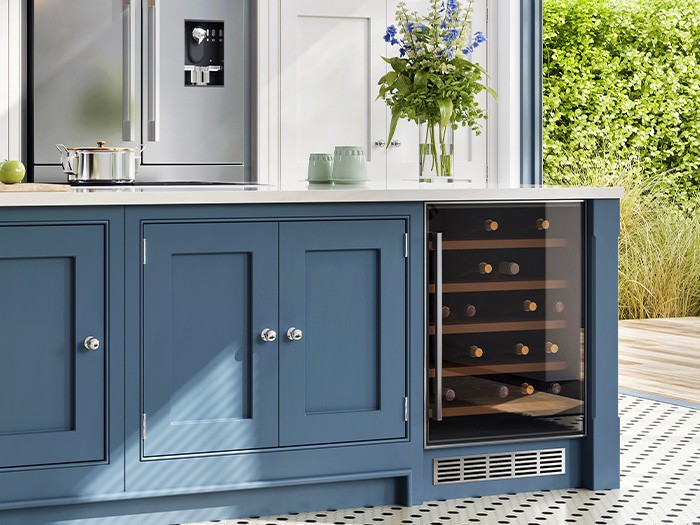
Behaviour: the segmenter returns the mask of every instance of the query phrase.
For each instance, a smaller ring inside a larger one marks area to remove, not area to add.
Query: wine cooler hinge
[[[404,421],[407,422],[408,422],[409,412],[409,408],[408,397],[404,397]]]
[[[408,233],[404,233],[404,257],[407,258],[408,258]]]
[[[142,244],[142,264],[145,265],[147,264],[147,239],[143,237]]]
[[[144,412],[142,415],[141,422],[141,440],[145,440],[147,436],[147,416]]]

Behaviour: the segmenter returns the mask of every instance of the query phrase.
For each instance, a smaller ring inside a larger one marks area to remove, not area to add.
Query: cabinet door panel
[[[281,266],[280,327],[285,332],[291,325],[303,331],[302,340],[292,341],[285,337],[280,346],[280,442],[285,445],[339,442],[404,437],[405,429],[402,406],[405,393],[405,259],[403,253],[404,222],[399,220],[290,223],[280,226],[280,251],[284,261]]]
[[[321,152],[333,153],[336,145],[352,145],[364,147],[367,153],[368,173],[372,180],[384,180],[386,172],[386,154],[384,148],[374,145],[375,141],[386,138],[386,106],[382,100],[375,100],[378,92],[377,81],[386,71],[386,64],[380,59],[387,49],[381,37],[385,29],[386,15],[386,3],[373,0],[345,0],[341,2],[322,0],[281,1],[281,165],[285,167],[283,176],[288,182],[305,178],[310,153]]]
[[[273,224],[166,224],[146,225],[143,231],[149,247],[147,263],[144,267],[144,411],[147,416],[147,437],[144,441],[144,456],[211,452],[273,446],[277,446],[277,342],[262,342],[258,334],[266,327],[275,329],[277,317],[277,226]]]
[[[102,226],[0,226],[0,313],[0,467],[14,467],[105,459],[104,413],[105,393],[105,317],[104,230]],[[97,337],[102,343],[97,351],[87,351],[82,343],[87,336]]]

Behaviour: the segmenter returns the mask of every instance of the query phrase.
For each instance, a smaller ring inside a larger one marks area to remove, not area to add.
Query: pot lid
[[[94,146],[90,147],[70,147],[65,149],[72,151],[122,151],[134,151],[138,148],[126,147],[105,147],[106,142],[102,140],[97,142],[97,147]]]

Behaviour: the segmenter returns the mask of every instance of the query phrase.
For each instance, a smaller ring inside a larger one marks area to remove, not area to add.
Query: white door
[[[381,58],[387,51],[383,40],[386,24],[386,2],[375,0],[280,0],[280,22],[281,28],[280,51],[280,125],[280,160],[281,180],[285,182],[305,179],[310,153],[332,153],[336,145],[365,147],[367,154],[369,178],[375,181],[383,181],[386,177],[386,149],[375,145],[376,141],[387,138],[387,108],[382,100],[376,100],[378,90],[377,81],[387,70]]]
[[[477,137],[469,128],[461,128],[455,132],[455,177],[459,180],[470,180],[477,185],[485,185],[487,180],[487,147],[488,127],[487,122],[482,122],[482,133]],[[418,180],[418,129],[416,124],[401,120],[392,141],[401,145],[390,145],[387,154],[387,175],[389,181]],[[473,32],[482,31],[488,40],[489,34],[487,19],[487,0],[475,0],[473,4]],[[489,49],[489,40],[475,51],[471,59],[486,67]],[[409,0],[405,3],[410,11],[426,12],[428,4],[425,0]],[[389,24],[394,23],[394,15],[398,2],[394,0],[389,0],[388,15]],[[492,104],[493,100],[487,101],[486,93],[482,93],[479,98],[480,105],[485,108],[487,103]],[[395,56],[399,49],[395,46],[388,51]]]

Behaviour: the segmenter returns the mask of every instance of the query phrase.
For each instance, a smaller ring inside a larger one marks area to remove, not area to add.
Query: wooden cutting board
[[[0,192],[66,192],[70,191],[70,186],[67,184],[57,184],[35,183],[4,184],[0,182]]]

